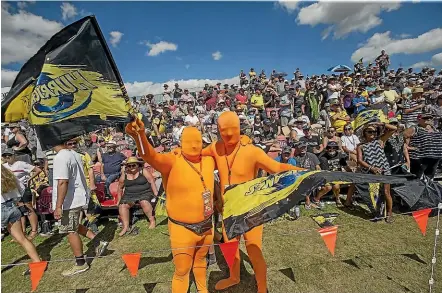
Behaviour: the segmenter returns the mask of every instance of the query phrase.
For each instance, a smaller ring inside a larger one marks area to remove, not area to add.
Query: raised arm
[[[266,171],[267,172],[272,174],[292,170],[298,171],[299,170],[305,170],[305,169],[297,167],[287,164],[280,163],[276,161],[269,156],[261,149],[257,147],[254,147],[250,149],[253,151],[253,156],[255,159],[256,157],[257,167]]]
[[[153,147],[149,142],[146,136],[145,131],[144,124],[141,120],[137,119],[135,121],[127,124],[126,129],[126,133],[130,135],[134,139],[136,143],[139,155],[149,164],[156,170],[163,174],[165,173],[169,173],[175,161],[175,157],[172,153],[165,154],[161,154],[157,153]]]

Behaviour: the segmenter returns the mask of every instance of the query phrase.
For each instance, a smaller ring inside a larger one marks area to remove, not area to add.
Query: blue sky
[[[176,80],[228,79],[236,76],[241,68],[247,71],[252,67],[257,71],[264,69],[268,72],[272,69],[292,73],[298,66],[304,74],[324,73],[327,68],[337,64],[353,65],[352,58],[364,56],[365,60],[372,59],[384,46],[390,54],[393,67],[430,65],[438,68],[442,66],[442,55],[434,56],[442,52],[442,34],[442,3],[402,3],[398,4],[362,3],[322,3],[308,2],[298,3],[256,2],[63,2],[41,2],[21,4],[9,1],[7,7],[2,4],[2,50],[7,52],[4,35],[18,29],[37,36],[39,47],[44,43],[43,39],[62,25],[66,25],[90,13],[95,14],[125,82],[132,93],[152,89],[153,84]],[[2,53],[2,87],[8,86],[7,77],[20,69],[30,53],[23,51],[23,57],[12,56],[8,58]],[[22,28],[12,25],[9,29],[4,13],[12,20],[27,15],[41,16],[50,26],[40,20],[40,27],[45,27],[45,34],[38,32],[39,28],[28,27]],[[132,88],[134,82],[145,83],[145,88]],[[111,32],[121,37],[111,44]],[[327,38],[322,38],[327,27],[330,33]],[[175,49],[161,52],[164,47]],[[150,56],[146,54],[155,47]]]

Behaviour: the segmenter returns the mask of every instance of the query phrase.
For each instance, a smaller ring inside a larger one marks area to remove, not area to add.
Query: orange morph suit
[[[257,170],[262,169],[270,173],[277,173],[289,170],[302,170],[287,164],[282,164],[277,162],[271,158],[261,149],[250,144],[250,139],[245,136],[240,137],[240,123],[239,118],[235,112],[223,112],[218,119],[218,129],[222,140],[213,143],[202,151],[203,156],[211,156],[215,158],[216,163],[219,173],[222,195],[227,186],[233,184],[240,184],[255,179]],[[261,225],[244,234],[245,243],[248,254],[253,266],[258,289],[258,293],[267,293],[266,265],[262,251],[262,240],[263,226]],[[217,290],[223,290],[240,282],[240,254],[238,248],[229,278],[219,281],[214,288]],[[240,240],[240,238],[229,240],[226,235],[223,228],[223,236],[225,241],[229,241]]]
[[[181,150],[177,149],[169,153],[163,154],[157,153],[147,140],[143,124],[138,118],[135,122],[129,123],[126,127],[126,132],[134,138],[141,157],[155,169],[162,174],[166,197],[166,207],[169,218],[168,226],[175,270],[172,282],[172,293],[187,293],[189,288],[189,274],[192,267],[198,291],[202,293],[207,293],[206,276],[206,257],[209,247],[213,242],[213,226],[207,231],[201,234],[196,233],[179,224],[171,222],[172,220],[187,224],[199,223],[211,217],[209,213],[213,212],[214,174],[215,163],[212,157],[201,157],[202,137],[198,128],[188,127],[184,129],[181,138]],[[203,197],[203,192],[210,192],[210,208],[207,212]]]

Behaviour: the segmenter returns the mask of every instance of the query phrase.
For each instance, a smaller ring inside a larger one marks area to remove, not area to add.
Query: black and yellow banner
[[[375,109],[373,110],[366,110],[357,115],[357,116],[353,122],[351,122],[353,129],[357,130],[366,124],[372,122],[379,122],[388,123],[389,121],[382,111],[383,110]]]
[[[96,20],[94,16],[88,16],[66,27],[54,36],[29,60],[24,65],[17,76],[7,96],[2,103],[2,122],[15,122],[26,118],[35,128],[43,149],[47,149],[80,135],[103,127],[128,122],[128,116],[125,98],[126,94],[123,82]]]
[[[328,183],[337,183],[344,184],[353,183],[357,184],[370,182],[371,183],[385,183],[398,184],[406,182],[405,178],[398,177],[356,173],[320,171],[306,171],[300,172],[289,171],[255,179],[251,181],[228,187],[224,195],[224,200],[223,221],[227,236],[230,239],[241,235],[255,227],[277,218],[285,213],[306,197],[316,191],[321,187]]]

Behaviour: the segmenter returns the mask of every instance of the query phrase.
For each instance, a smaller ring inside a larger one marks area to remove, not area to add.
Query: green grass
[[[282,220],[266,225],[264,232],[264,253],[268,267],[268,282],[269,292],[276,293],[294,292],[310,293],[357,292],[361,293],[428,292],[428,280],[430,276],[436,221],[436,216],[429,219],[426,237],[422,236],[412,216],[398,216],[392,225],[381,222],[373,223],[361,218],[361,214],[339,211],[328,205],[324,211],[341,213],[334,223],[339,224],[335,256],[330,255],[317,231],[318,227],[308,215],[317,211],[303,211],[303,217],[293,222]],[[166,225],[160,225],[154,230],[148,230],[146,220],[139,221],[140,235],[119,238],[116,220],[111,220],[100,227],[103,237],[111,240],[108,256],[100,259],[93,259],[89,272],[68,278],[61,277],[61,272],[73,265],[73,261],[61,262],[51,262],[39,285],[37,292],[86,292],[78,289],[88,289],[86,293],[105,292],[171,292],[171,281],[173,270]],[[66,238],[55,235],[49,238],[38,237],[35,241],[39,252],[44,259],[73,258]],[[30,278],[21,276],[26,266],[16,266],[7,270],[2,269],[1,292],[30,292]],[[241,272],[241,283],[232,289],[223,291],[228,293],[257,292],[252,268],[246,254],[245,246],[241,244],[243,260]],[[23,251],[19,245],[10,242],[11,237],[7,237],[2,243],[1,256],[2,264],[10,263],[25,257]],[[122,253],[146,251],[142,256],[139,273],[135,279],[130,276],[120,256]],[[217,247],[218,264],[208,271],[209,292],[215,292],[214,286],[217,281],[227,276],[227,267],[220,252]],[[436,286],[433,292],[442,292],[442,238],[439,243],[435,275]],[[295,279],[294,283],[278,270],[292,267]],[[402,255],[404,254],[417,255],[417,261]],[[196,292],[193,284],[189,292]],[[84,239],[85,252],[88,248]]]

